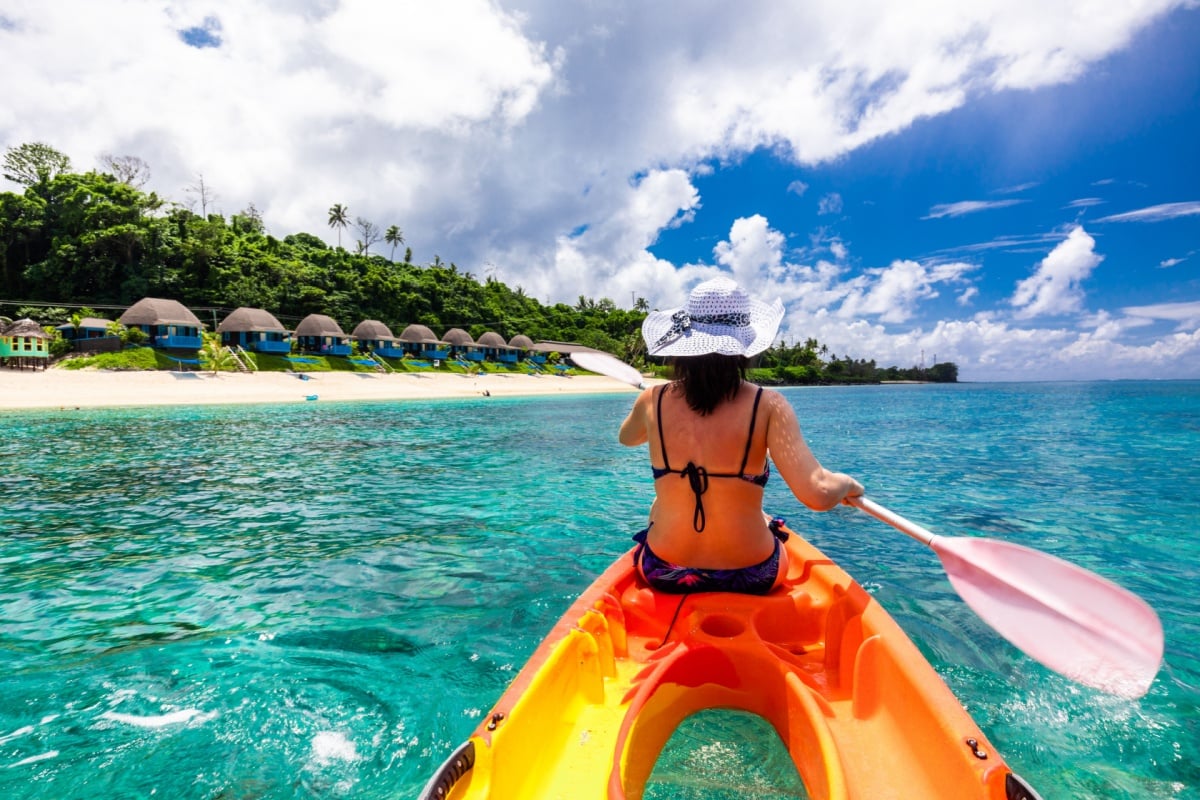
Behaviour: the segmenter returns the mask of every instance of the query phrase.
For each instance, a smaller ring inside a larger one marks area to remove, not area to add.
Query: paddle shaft
[[[849,496],[844,499],[846,503],[854,506],[927,546],[931,546],[937,535],[917,524],[912,522],[867,498],[862,496]]]

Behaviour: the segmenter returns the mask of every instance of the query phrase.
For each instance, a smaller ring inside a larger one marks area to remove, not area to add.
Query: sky
[[[675,308],[697,282],[726,273],[762,299],[782,298],[787,309],[780,335],[787,344],[814,337],[836,354],[904,367],[952,360],[966,381],[1200,378],[1200,0],[911,0],[828,0],[665,3],[652,0],[461,0],[374,2],[367,0],[0,0],[0,149],[40,140],[67,154],[78,172],[98,167],[104,155],[140,157],[151,169],[147,191],[193,207],[200,176],[225,216],[256,207],[273,236],[309,232],[336,244],[328,210],[336,203],[383,228],[399,225],[418,265],[440,259],[482,279],[493,276],[547,303],[609,298],[621,307]]]

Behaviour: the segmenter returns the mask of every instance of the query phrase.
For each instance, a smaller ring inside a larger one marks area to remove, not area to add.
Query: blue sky
[[[69,154],[77,168],[92,168],[104,154],[139,156],[152,167],[148,188],[181,205],[195,204],[189,189],[202,174],[223,214],[254,204],[275,236],[304,230],[337,242],[325,221],[334,202],[381,227],[399,224],[418,264],[438,258],[482,278],[493,275],[549,303],[608,297],[624,307],[643,297],[656,307],[676,306],[695,282],[730,273],[756,294],[785,301],[784,339],[817,338],[838,353],[904,366],[936,358],[956,362],[964,380],[1200,377],[1200,161],[1194,139],[1200,120],[1200,2],[1189,0],[1112,4],[1102,16],[1075,2],[817,0],[786,6],[768,0],[680,6],[623,0],[571,5],[551,0],[455,0],[381,5],[364,0],[305,0],[154,5],[105,0],[0,0],[0,130],[0,147],[41,140]]]
[[[796,165],[783,154],[764,147],[725,165],[714,162],[711,174],[695,179],[704,202],[690,223],[666,231],[650,251],[676,264],[702,259],[728,234],[729,219],[760,214],[786,236],[790,256],[800,262],[821,256],[834,241],[850,252],[845,260],[858,269],[881,268],[900,258],[926,263],[965,260],[977,266],[969,284],[949,286],[917,307],[905,323],[928,326],[972,310],[1010,306],[1016,289],[1077,225],[1096,241],[1095,252],[1104,258],[1079,283],[1082,305],[1059,313],[1051,306],[1043,316],[1070,326],[1079,313],[1166,304],[1188,305],[1132,332],[1128,339],[1145,342],[1200,318],[1200,57],[1200,14],[1193,11],[1173,15],[1141,32],[1129,47],[1103,60],[1079,80],[1033,91],[1011,91],[980,97],[947,114],[923,120],[828,163]]]

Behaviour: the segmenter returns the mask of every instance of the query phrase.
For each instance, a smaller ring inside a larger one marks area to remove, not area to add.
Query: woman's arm
[[[769,412],[767,434],[768,451],[779,472],[797,499],[812,510],[825,511],[834,508],[848,496],[857,496],[863,493],[862,485],[847,474],[831,471],[823,467],[812,453],[804,439],[794,412],[783,396],[776,392],[766,392]]]
[[[647,442],[649,437],[647,411],[653,389],[646,389],[638,396],[629,414],[620,426],[618,437],[620,443],[627,446],[638,446]]]

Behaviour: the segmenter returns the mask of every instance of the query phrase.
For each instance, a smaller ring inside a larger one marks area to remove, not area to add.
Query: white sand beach
[[[439,399],[490,396],[494,397],[626,392],[632,395],[637,390],[615,379],[592,375],[564,376],[491,373],[475,376],[445,373],[401,373],[387,374],[332,372],[312,373],[307,381],[288,373],[240,373],[103,371],[50,369],[36,372],[0,369],[0,410],[47,408],[121,407],[177,405],[310,402],[307,397],[316,395],[317,401]]]

